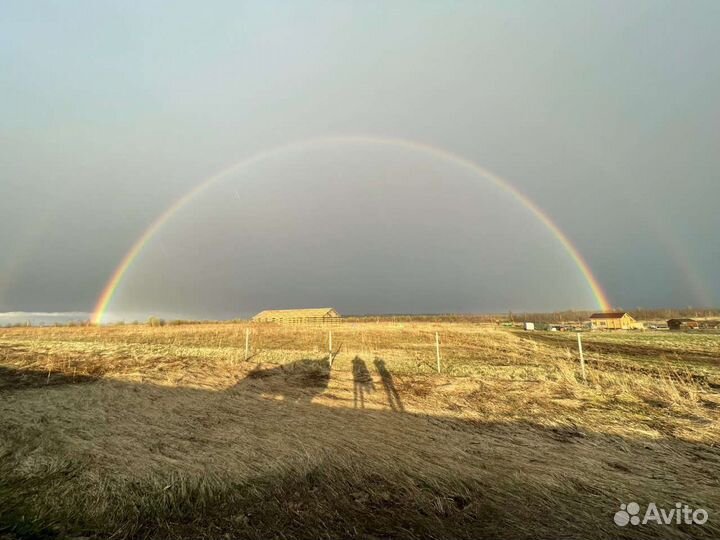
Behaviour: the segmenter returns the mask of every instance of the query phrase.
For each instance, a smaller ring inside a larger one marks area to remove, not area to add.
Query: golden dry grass
[[[510,332],[464,323],[354,323],[332,328],[336,357],[331,370],[327,366],[327,329],[262,325],[252,327],[252,357],[244,362],[245,325],[150,326],[0,329],[0,534],[14,537],[315,538],[320,537],[549,538],[576,537],[679,538],[719,537],[720,400],[713,386],[720,360],[720,341],[715,336],[696,344],[659,334],[625,334],[623,338],[588,335],[588,382],[582,383],[571,339],[562,336]],[[682,502],[707,509],[711,519],[703,527],[682,525],[620,529],[611,520],[621,501],[667,505]],[[443,373],[435,374],[434,333],[442,335]]]

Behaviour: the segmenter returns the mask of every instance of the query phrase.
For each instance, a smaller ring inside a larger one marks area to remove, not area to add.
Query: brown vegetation
[[[336,356],[331,370],[327,361],[327,329],[264,325],[252,327],[250,360],[244,361],[245,326],[239,324],[0,329],[0,537],[85,536],[93,537],[280,538],[354,537],[515,538],[601,537],[655,538],[713,538],[719,535],[720,400],[714,386],[720,381],[720,337],[660,334],[586,335],[588,383],[581,382],[571,336],[496,330],[467,323],[356,323],[332,328]],[[621,501],[671,505],[680,501],[709,510],[710,520],[704,527],[682,525],[620,529],[611,520]],[[434,332],[441,333],[442,374],[435,373]]]

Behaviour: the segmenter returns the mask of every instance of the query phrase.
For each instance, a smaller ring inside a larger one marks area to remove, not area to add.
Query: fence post
[[[435,334],[436,353],[437,371],[439,373],[441,372],[440,353],[439,334],[437,331]]]
[[[577,338],[579,354],[580,358],[581,370],[583,382],[586,382],[586,375],[584,357],[582,345],[581,333],[577,332]]]
[[[333,360],[332,339],[332,331],[330,330],[327,332],[329,333],[328,338],[329,362],[331,368],[332,366]]]
[[[246,327],[245,332],[245,345],[244,360],[247,361],[249,356],[249,335],[250,331],[249,327]]]

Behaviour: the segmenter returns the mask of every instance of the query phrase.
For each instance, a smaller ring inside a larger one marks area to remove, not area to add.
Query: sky
[[[553,233],[516,195],[439,153],[390,144],[326,141],[348,136],[413,141],[468,160],[499,176],[550,218],[582,256],[615,307],[719,306],[720,155],[717,143],[720,124],[720,4],[714,1],[387,2],[294,0],[184,2],[4,1],[0,14],[0,312],[90,312],[124,255],[156,218],[204,180],[245,159],[292,142],[323,138],[326,142],[296,146],[229,174],[188,201],[150,238],[121,281],[107,309],[117,318],[163,315],[218,318],[245,316],[266,307],[334,306],[343,313],[482,312],[595,308],[598,304],[572,256]]]

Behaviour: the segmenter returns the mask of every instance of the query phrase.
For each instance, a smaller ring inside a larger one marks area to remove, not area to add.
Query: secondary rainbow
[[[96,302],[91,321],[97,324],[101,323],[109,305],[126,272],[151,239],[168,221],[177,212],[199,194],[215,183],[225,178],[261,162],[291,151],[299,151],[332,144],[364,144],[388,146],[422,152],[455,164],[467,169],[479,176],[488,180],[511,194],[529,210],[550,230],[566,251],[586,280],[598,305],[601,310],[609,310],[611,306],[606,294],[585,260],[567,236],[539,206],[507,181],[470,160],[446,150],[424,143],[404,139],[367,136],[336,136],[301,140],[258,153],[228,167],[201,182],[194,188],[178,199],[156,218],[130,248],[114,271]]]

